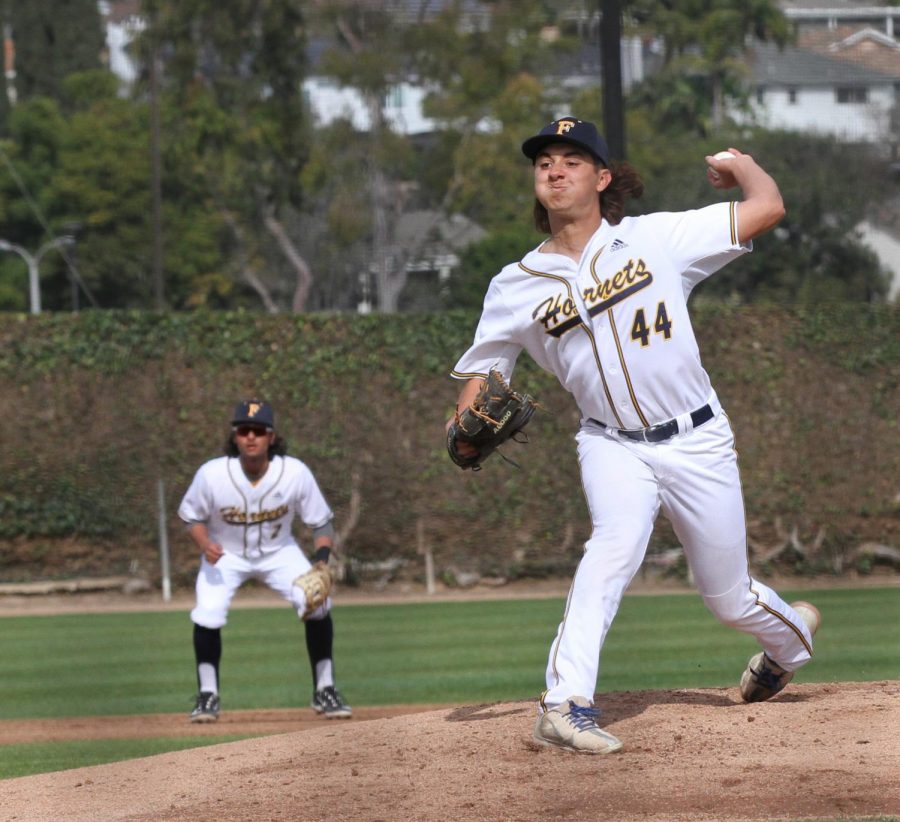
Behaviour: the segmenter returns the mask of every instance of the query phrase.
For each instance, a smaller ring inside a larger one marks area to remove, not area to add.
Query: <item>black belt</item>
[[[671,420],[645,428],[633,430],[617,429],[610,429],[623,436],[636,441],[653,443],[665,441],[678,433],[678,424],[676,418]],[[714,417],[714,412],[708,404],[690,413],[690,416],[695,429]],[[609,427],[597,420],[592,420],[607,429]]]

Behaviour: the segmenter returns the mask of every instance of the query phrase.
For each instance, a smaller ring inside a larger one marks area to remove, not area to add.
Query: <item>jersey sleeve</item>
[[[681,271],[686,295],[694,286],[714,273],[731,261],[752,250],[752,242],[740,243],[738,234],[736,202],[721,202],[699,209],[676,213],[654,215],[662,224],[653,228],[657,236],[664,236],[669,254],[676,268]]]
[[[298,497],[296,501],[297,514],[303,523],[311,529],[316,529],[330,522],[333,518],[333,512],[327,502],[311,470],[305,464],[301,463],[301,479]]]
[[[482,313],[474,337],[473,344],[460,358],[451,372],[451,377],[462,380],[487,376],[490,370],[496,369],[508,380],[511,376],[517,359],[523,347],[516,339],[516,327],[513,314],[503,299],[496,277],[492,282],[485,297]]]
[[[210,514],[210,503],[211,497],[205,469],[201,467],[195,475],[178,509],[178,517],[188,524],[198,522],[208,522]]]

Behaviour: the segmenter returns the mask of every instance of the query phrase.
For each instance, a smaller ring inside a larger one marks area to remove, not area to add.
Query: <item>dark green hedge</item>
[[[191,575],[195,562],[174,513],[197,465],[221,452],[231,407],[241,396],[258,395],[272,400],[292,452],[311,465],[337,513],[338,528],[345,526],[358,494],[359,518],[344,551],[358,566],[392,558],[406,561],[407,574],[421,574],[416,534],[424,534],[442,568],[451,566],[508,576],[568,573],[577,561],[588,523],[571,439],[578,425],[578,409],[552,378],[523,356],[514,382],[538,397],[544,409],[530,426],[531,444],[507,446],[521,470],[496,459],[478,474],[459,472],[445,456],[442,432],[458,388],[447,373],[471,339],[478,314],[463,311],[421,316],[276,316],[242,313],[85,312],[79,315],[1,316],[0,407],[6,421],[0,458],[0,580],[124,571],[138,563],[151,576],[156,568],[157,482],[163,479],[177,574]],[[824,527],[828,535],[814,557],[789,552],[778,559],[803,572],[837,568],[836,554],[850,552],[860,541],[896,542],[897,392],[900,351],[900,313],[896,308],[852,305],[806,309],[697,303],[692,313],[705,364],[736,428],[752,535],[759,543],[776,544],[779,533],[793,526],[807,543]],[[663,522],[653,537],[654,552],[677,544]]]

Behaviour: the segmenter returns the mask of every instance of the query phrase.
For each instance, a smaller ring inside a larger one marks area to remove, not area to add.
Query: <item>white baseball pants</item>
[[[196,582],[196,605],[190,614],[192,622],[207,628],[214,629],[223,627],[226,623],[231,602],[238,588],[249,579],[255,579],[266,584],[294,606],[300,617],[305,610],[305,597],[301,589],[293,584],[293,580],[311,568],[311,563],[299,547],[289,545],[267,553],[249,558],[226,552],[214,565],[201,556],[201,565]],[[324,618],[331,609],[332,601],[330,596],[323,605],[307,618],[313,620]]]
[[[723,623],[754,636],[770,658],[787,670],[796,670],[812,657],[812,637],[802,618],[771,589],[750,577],[747,558],[745,514],[732,430],[725,414],[720,411],[715,418],[694,431],[654,444],[633,441],[587,421],[576,436],[583,486],[592,522],[592,533],[572,583],[564,616],[550,649],[542,707],[550,708],[577,694],[592,700],[599,672],[600,652],[624,592],[641,565],[659,510],[668,517],[682,545],[698,591],[709,609]]]

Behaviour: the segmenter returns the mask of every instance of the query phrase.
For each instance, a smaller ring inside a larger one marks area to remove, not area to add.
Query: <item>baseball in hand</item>
[[[733,159],[736,155],[729,151],[724,150],[713,155],[714,159],[719,160],[728,160]],[[714,179],[718,179],[721,175],[714,169],[708,166],[709,173]]]

